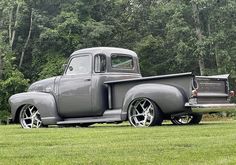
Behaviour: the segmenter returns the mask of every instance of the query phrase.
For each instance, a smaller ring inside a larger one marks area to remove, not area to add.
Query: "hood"
[[[55,83],[55,79],[58,77],[53,77],[45,79],[32,83],[28,89],[28,91],[48,92],[49,93],[54,91]]]

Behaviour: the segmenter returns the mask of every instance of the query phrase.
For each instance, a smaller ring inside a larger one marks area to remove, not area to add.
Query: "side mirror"
[[[73,67],[71,66],[69,66],[69,70],[72,71],[73,71]]]
[[[62,67],[63,71],[64,70],[67,68],[68,64],[63,64]]]

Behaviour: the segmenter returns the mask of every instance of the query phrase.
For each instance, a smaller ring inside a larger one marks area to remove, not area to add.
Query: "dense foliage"
[[[0,111],[7,110],[7,99],[12,94],[26,90],[27,84],[34,81],[62,73],[61,65],[66,62],[66,59],[74,50],[87,47],[108,46],[128,48],[137,52],[140,58],[141,69],[144,76],[173,73],[191,71],[198,75],[222,74],[229,73],[234,77],[236,70],[236,0],[119,0],[19,0],[0,0],[0,86],[1,90],[0,97]]]

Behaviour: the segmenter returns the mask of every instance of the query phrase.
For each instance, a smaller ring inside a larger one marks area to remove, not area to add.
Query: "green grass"
[[[168,123],[163,125],[150,128],[133,128],[126,123],[121,125],[110,125],[106,124],[93,126],[89,128],[47,128],[27,130],[23,129],[18,125],[0,126],[0,164],[89,164],[99,164],[103,165],[110,164],[165,164],[169,165],[176,164],[211,164],[215,165],[219,164],[236,164],[236,121],[219,121],[215,122],[205,122],[196,126],[174,126]]]

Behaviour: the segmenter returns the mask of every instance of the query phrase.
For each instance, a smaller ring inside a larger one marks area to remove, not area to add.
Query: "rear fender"
[[[9,98],[9,103],[11,107],[11,112],[13,121],[16,122],[18,119],[18,115],[20,110],[23,105],[30,104],[35,106],[38,110],[41,116],[42,122],[45,125],[54,124],[61,119],[58,114],[57,109],[56,103],[55,99],[53,95],[49,93],[37,92],[24,92],[26,93],[22,93],[16,94],[14,95]]]
[[[174,86],[161,84],[143,84],[132,87],[126,94],[123,102],[122,115],[122,120],[127,120],[127,114],[128,108],[131,102],[136,99],[138,98],[142,98],[143,97],[148,98],[155,102],[164,114],[168,114],[182,112],[186,109],[185,107],[186,97],[182,91]]]

